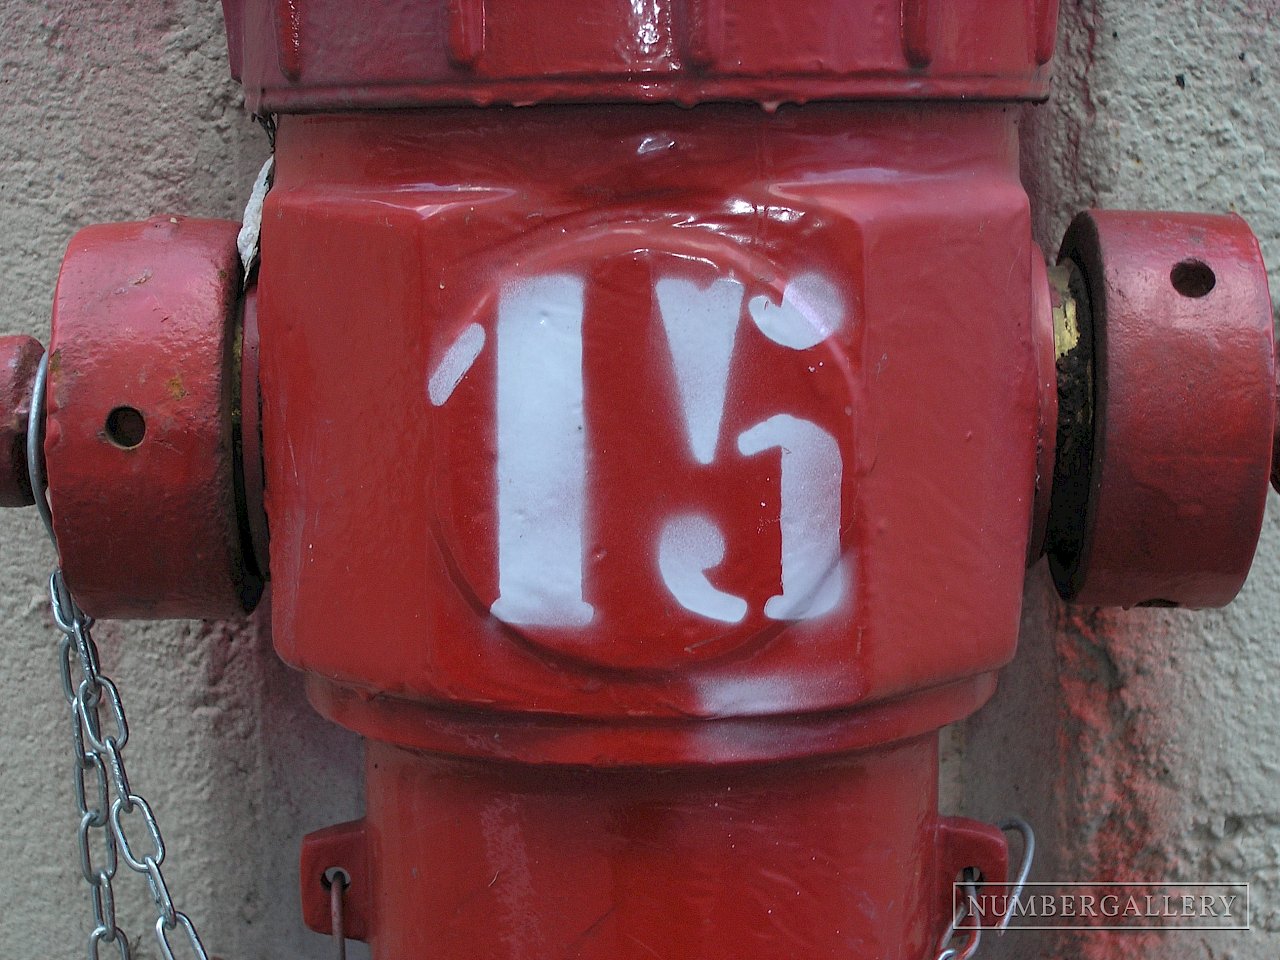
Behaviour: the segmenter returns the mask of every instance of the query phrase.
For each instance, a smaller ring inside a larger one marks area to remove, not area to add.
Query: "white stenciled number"
[[[497,317],[497,431],[498,597],[490,610],[508,624],[572,627],[591,624],[595,610],[583,596],[586,493],[586,441],[583,401],[584,280],[571,274],[549,274],[504,288]],[[740,433],[737,452],[750,457],[778,449],[781,463],[781,593],[767,600],[763,613],[773,620],[804,620],[829,614],[842,601],[846,577],[839,542],[842,459],[836,439],[813,422],[781,412]],[[716,458],[745,288],[739,281],[723,277],[706,286],[678,278],[659,278],[655,288],[691,452],[698,463],[709,466]],[[709,516],[677,514],[663,523],[657,546],[658,569],[671,595],[685,610],[722,623],[740,623],[748,612],[747,600],[714,586],[706,574],[725,559],[725,534]],[[837,289],[822,276],[807,272],[789,282],[779,305],[762,296],[751,297],[745,310],[761,334],[782,347],[802,352],[826,340],[843,322],[843,305]],[[485,346],[485,330],[473,323],[443,353],[427,384],[434,405],[444,405]]]
[[[832,611],[842,598],[844,576],[840,556],[839,534],[842,463],[837,442],[828,432],[809,421],[781,413],[743,432],[737,440],[740,452],[751,456],[777,447],[781,452],[781,577],[783,592],[771,598],[765,605],[765,615],[778,621],[817,618]]]
[[[731,363],[744,293],[743,285],[735,280],[722,277],[705,289],[688,280],[665,278],[657,280],[655,291],[673,361],[676,383],[691,449],[697,461],[705,466],[713,461],[721,427]]]
[[[780,413],[740,434],[738,450],[749,457],[777,447],[781,452],[781,577],[783,592],[767,601],[764,614],[774,620],[806,620],[830,613],[842,599],[845,575],[840,556],[839,535],[842,462],[837,441],[815,423]],[[712,463],[718,443],[735,341],[745,293],[742,283],[724,277],[705,287],[683,279],[662,278],[656,283],[656,294],[670,351],[691,450],[699,463]],[[724,559],[724,534],[710,517],[688,516],[667,521],[659,539],[659,570],[668,589],[683,608],[710,619],[733,624],[745,617],[746,601],[713,587],[705,572]],[[817,345],[837,330],[843,319],[843,305],[837,289],[822,276],[808,272],[788,283],[780,305],[763,296],[752,297],[746,308],[758,330],[772,342],[799,352]]]
[[[582,356],[583,280],[571,275],[546,275],[504,290],[499,308],[497,340],[497,440],[499,597],[492,606],[492,614],[513,625],[582,626],[593,621],[594,608],[583,599],[583,566],[586,490]]]
[[[727,623],[738,623],[745,617],[748,607],[746,600],[715,588],[705,575],[705,571],[719,564],[725,557],[725,539],[719,528],[706,517],[692,515],[678,517],[667,521],[661,533],[659,545],[659,569],[665,583],[676,599],[685,609],[711,619]]]

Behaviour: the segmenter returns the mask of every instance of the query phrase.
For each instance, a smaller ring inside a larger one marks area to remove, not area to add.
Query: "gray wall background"
[[[1068,611],[1058,603],[1041,567],[1028,577],[1021,653],[988,709],[946,735],[946,807],[989,819],[1017,810],[1032,818],[1042,835],[1039,878],[1092,879],[1108,874],[1121,850],[1143,878],[1252,881],[1255,929],[1249,934],[1183,934],[1163,945],[1132,937],[1077,942],[1011,934],[990,956],[1178,957],[1190,960],[1273,960],[1280,951],[1280,649],[1280,512],[1272,509],[1250,583],[1232,608],[1213,613]],[[86,224],[171,212],[237,218],[267,146],[226,74],[219,8],[196,0],[0,2],[0,333],[44,334],[59,261],[70,234]],[[271,654],[267,626],[260,618],[237,624],[104,624],[98,631],[105,666],[123,688],[136,730],[128,750],[132,781],[154,802],[171,847],[166,872],[183,908],[199,921],[211,952],[228,960],[328,956],[327,942],[299,929],[294,859],[302,834],[359,813],[359,747],[353,738],[315,718],[303,702],[298,679]],[[1063,0],[1058,76],[1052,101],[1025,113],[1025,176],[1036,203],[1038,240],[1051,252],[1072,212],[1089,205],[1239,211],[1259,234],[1269,263],[1280,268],[1280,76],[1280,0]],[[46,610],[45,579],[53,559],[30,512],[0,512],[0,861],[8,869],[0,909],[0,942],[12,957],[81,955],[89,907],[76,867],[67,724],[54,668],[56,643]],[[150,903],[126,877],[118,910],[139,931]],[[156,956],[146,936],[139,957]]]

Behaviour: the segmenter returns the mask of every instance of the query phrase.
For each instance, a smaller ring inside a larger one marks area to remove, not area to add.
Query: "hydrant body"
[[[370,737],[367,825],[329,860],[370,864],[370,936],[380,959],[430,953],[449,960],[565,954],[584,957],[924,958],[950,920],[952,880],[968,865],[1003,872],[1003,843],[994,829],[975,839],[937,819],[935,730],[979,707],[1014,648],[1043,425],[1027,200],[1018,181],[1013,114],[1001,107],[814,105],[767,114],[757,107],[625,105],[280,119],[276,179],[265,208],[259,300],[267,506],[272,531],[273,629],[280,654],[307,673],[311,700],[328,716]]]
[[[335,28],[342,3],[298,8],[308,23],[250,3],[229,20],[250,102],[278,110],[275,180],[264,209],[258,309],[275,642],[323,714],[369,737],[366,820],[312,837],[303,853],[303,895],[313,927],[328,929],[320,872],[340,862],[352,873],[352,921],[380,960],[544,957],[934,960],[953,912],[952,883],[969,866],[998,881],[1008,854],[998,829],[938,816],[936,731],[981,705],[1016,643],[1021,580],[1053,431],[1053,356],[1018,163],[1014,111],[1001,103],[911,102],[925,98],[1031,98],[1043,92],[1047,4],[1010,3],[998,31],[975,9],[947,18],[930,4],[826,3],[804,9],[740,2],[612,5],[431,4],[433,20],[381,13]]]
[[[980,708],[1015,649],[1025,566],[1048,550],[1063,594],[1119,603],[1222,604],[1239,588],[1256,540],[1276,418],[1270,313],[1258,247],[1239,218],[1091,214],[1078,221],[1052,278],[1034,241],[1019,169],[1016,101],[1044,96],[1057,10],[1053,0],[630,0],[426,0],[412,4],[225,0],[232,69],[275,134],[274,179],[261,207],[261,235],[175,217],[79,234],[64,265],[48,357],[27,341],[2,344],[8,461],[29,460],[30,483],[11,468],[7,501],[49,506],[69,585],[92,615],[219,615],[254,604],[269,571],[274,641],[324,715],[368,737],[366,818],[309,836],[302,854],[303,914],[316,931],[332,929],[326,870],[347,874],[345,934],[371,943],[375,960],[498,960],[558,956],[597,960],[935,960],[973,954],[956,946],[955,880],[1002,882],[1010,871],[1000,829],[939,815],[937,730]],[[163,493],[166,543],[192,541],[189,565],[124,563]],[[1160,406],[1160,333],[1181,362],[1224,389],[1211,405],[1187,388]],[[150,346],[132,380],[117,373],[135,342]]]

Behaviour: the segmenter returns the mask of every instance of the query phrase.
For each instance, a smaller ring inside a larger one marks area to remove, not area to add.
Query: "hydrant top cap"
[[[270,0],[223,0],[232,74],[244,83],[247,106],[257,114],[422,106],[605,102],[673,102],[689,106],[706,101],[752,101],[767,105],[818,100],[955,99],[1039,99],[1047,95],[1048,65],[1053,53],[1059,0],[699,0],[430,0],[409,4],[368,4],[354,0],[311,0],[301,4]]]

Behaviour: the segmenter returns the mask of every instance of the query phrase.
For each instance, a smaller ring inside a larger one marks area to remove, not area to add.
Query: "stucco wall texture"
[[[1177,934],[1157,939],[1019,933],[983,947],[982,957],[1176,957],[1188,960],[1273,960],[1280,952],[1280,682],[1280,502],[1273,503],[1251,580],[1235,604],[1222,612],[1095,612],[1063,608],[1040,566],[1028,577],[1021,652],[991,706],[948,735],[944,805],[988,820],[1016,811],[1032,819],[1041,837],[1038,879],[1233,880],[1253,883],[1253,930],[1248,933]],[[45,334],[58,263],[70,234],[86,224],[170,213],[237,218],[267,145],[227,76],[219,6],[198,0],[0,1],[0,333]],[[360,748],[354,738],[314,717],[303,701],[299,680],[271,654],[266,616],[239,623],[106,623],[98,631],[105,667],[122,685],[135,729],[127,751],[133,783],[154,802],[171,849],[165,870],[181,907],[198,920],[212,954],[230,960],[328,956],[328,942],[300,929],[294,862],[303,833],[359,814]],[[1051,103],[1026,110],[1024,166],[1041,246],[1052,251],[1072,212],[1088,206],[1238,211],[1251,222],[1274,269],[1280,263],[1280,78],[1280,0],[1064,0],[1056,84]],[[6,866],[0,909],[0,953],[19,958],[82,954],[90,907],[76,864],[67,721],[55,670],[56,638],[46,609],[45,580],[53,558],[32,512],[0,512],[0,862]],[[143,885],[124,876],[118,911],[142,935],[137,957],[153,958]]]

